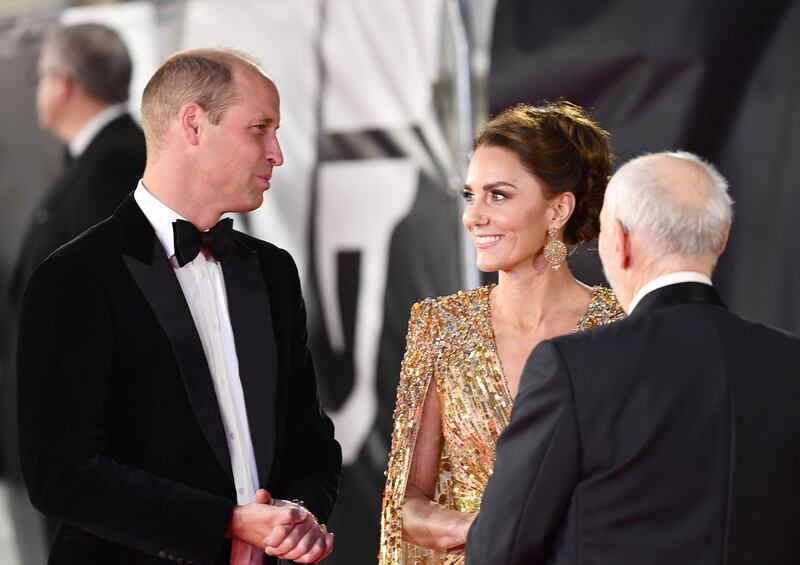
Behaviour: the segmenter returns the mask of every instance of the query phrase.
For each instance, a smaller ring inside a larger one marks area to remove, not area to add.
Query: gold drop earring
[[[548,240],[543,249],[543,253],[545,258],[550,264],[553,270],[558,270],[566,258],[567,254],[567,250],[566,246],[559,238],[558,228],[551,226],[548,230]]]

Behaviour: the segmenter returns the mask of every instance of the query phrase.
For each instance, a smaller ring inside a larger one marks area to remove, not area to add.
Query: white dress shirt
[[[194,260],[179,268],[175,255],[172,222],[183,218],[152,195],[140,181],[134,193],[134,199],[153,227],[171,263],[190,310],[201,341],[211,376],[223,422],[231,463],[238,504],[243,505],[255,501],[255,493],[260,485],[248,422],[233,333],[230,320],[222,268],[217,261],[201,252]],[[264,554],[257,548],[250,552],[249,547],[234,540],[234,563],[244,565],[262,563]]]
[[[710,278],[702,273],[691,271],[681,271],[659,276],[645,284],[635,295],[631,301],[628,310],[628,316],[632,313],[635,308],[645,295],[657,289],[670,285],[688,282],[695,282],[705,284],[712,286],[712,282]]]
[[[103,128],[115,119],[123,115],[128,112],[126,103],[119,103],[109,106],[94,116],[84,124],[69,144],[68,148],[70,155],[74,158],[78,158],[86,149],[91,142]]]

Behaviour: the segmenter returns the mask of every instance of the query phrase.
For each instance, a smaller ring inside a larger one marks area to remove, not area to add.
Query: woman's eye
[[[463,199],[467,202],[471,202],[474,198],[474,194],[470,191],[466,191],[466,190],[462,192],[462,195]]]
[[[498,191],[492,191],[491,196],[492,200],[495,201],[501,201],[506,199],[507,198],[506,194],[503,193]]]

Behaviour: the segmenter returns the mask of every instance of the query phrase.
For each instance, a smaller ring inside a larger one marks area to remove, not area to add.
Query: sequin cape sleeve
[[[614,292],[609,288],[602,286],[595,286],[592,290],[592,297],[588,307],[580,321],[573,331],[576,332],[589,330],[595,327],[610,324],[623,319],[627,316],[619,303]]]
[[[432,350],[433,340],[436,334],[436,302],[432,299],[427,299],[412,306],[408,327],[405,353],[402,363],[393,421],[392,442],[386,474],[386,484],[383,496],[381,519],[381,538],[379,560],[380,565],[393,565],[403,563],[404,544],[402,538],[402,527],[401,512],[418,429],[425,397],[433,374],[434,363]]]
[[[491,370],[475,362],[471,355],[463,358],[450,353],[488,349],[491,356],[495,355],[489,315],[488,316],[490,285],[455,295],[422,301],[412,307],[394,414],[394,424],[381,515],[381,541],[379,559],[380,565],[433,565],[462,563],[464,557],[426,549],[403,541],[401,512],[425,397],[432,379],[436,379],[442,410],[445,450],[453,449],[458,461],[470,461],[467,465],[454,468],[451,464],[439,470],[447,475],[444,491],[451,496],[458,490],[457,505],[448,507],[465,511],[477,511],[484,487],[493,466],[496,437],[508,421],[511,401],[502,371],[496,358]],[[625,315],[611,290],[598,286],[593,288],[590,303],[574,331],[583,331],[621,319]],[[468,434],[458,420],[471,409],[476,416]],[[460,377],[477,378],[479,382],[466,386]],[[469,395],[454,394],[454,390],[473,390]],[[450,385],[449,389],[439,390],[439,384]],[[451,374],[447,368],[454,368],[457,372]]]

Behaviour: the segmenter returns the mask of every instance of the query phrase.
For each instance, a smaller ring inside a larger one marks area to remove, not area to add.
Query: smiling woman
[[[599,214],[611,165],[607,134],[575,104],[561,102],[536,106],[523,105],[508,109],[490,121],[476,137],[463,194],[466,201],[463,222],[476,247],[478,268],[486,272],[498,271],[498,283],[413,305],[395,412],[394,429],[382,509],[380,563],[461,563],[468,529],[479,510],[481,496],[494,467],[495,443],[507,423],[526,359],[540,340],[609,323],[624,317],[613,293],[605,287],[588,287],[575,279],[564,261],[564,246],[595,238],[599,231]]]

